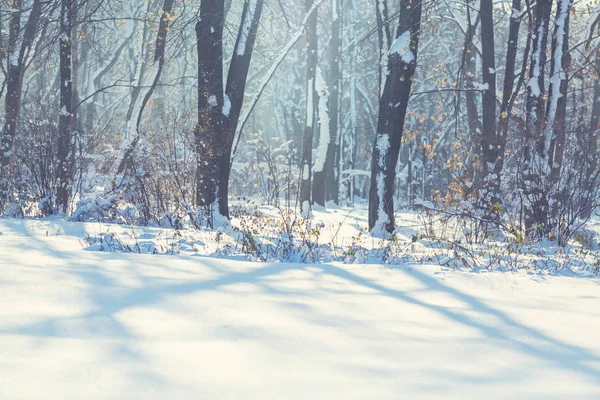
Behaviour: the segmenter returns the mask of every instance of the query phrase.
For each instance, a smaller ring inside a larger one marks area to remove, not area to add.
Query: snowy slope
[[[600,399],[600,288],[598,280],[518,273],[471,273],[445,270],[432,266],[392,268],[335,264],[263,264],[198,257],[180,257],[106,253],[83,251],[80,241],[87,225],[57,221],[0,220],[0,399],[498,399]]]

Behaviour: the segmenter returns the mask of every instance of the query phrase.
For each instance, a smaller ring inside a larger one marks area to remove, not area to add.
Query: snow
[[[319,143],[314,156],[314,165],[313,170],[316,172],[323,172],[325,164],[327,152],[331,138],[330,137],[330,122],[328,104],[330,94],[323,76],[321,69],[317,66],[316,74],[315,87],[318,97],[318,106],[317,110],[319,119],[318,123],[319,127]]]
[[[0,229],[0,397],[8,399],[221,399],[396,399],[484,398],[489,399],[594,399],[600,391],[600,294],[598,280],[528,273],[464,272],[425,265],[411,265],[389,268],[374,265],[255,263],[200,257],[180,257],[106,253],[83,251],[80,240],[86,233],[114,228],[108,225],[68,223],[57,220],[2,220]],[[330,209],[320,215],[335,215]]]
[[[314,119],[314,81],[312,78],[307,80],[307,91],[306,110],[306,114],[307,118],[306,122],[306,126],[310,128],[313,127]]]
[[[569,0],[560,0],[559,3],[560,10],[556,20],[556,33],[555,31],[556,43],[552,57],[553,57],[554,72],[549,78],[551,87],[549,95],[550,96],[548,108],[547,126],[553,127],[556,117],[559,99],[563,96],[561,92],[561,84],[567,77],[562,64],[563,60],[563,46],[567,38],[566,25],[571,5]],[[549,140],[546,140],[547,144],[545,146],[547,152],[549,145]]]
[[[225,94],[224,97],[224,103],[222,108],[222,112],[224,116],[228,117],[230,116],[231,106],[231,101],[229,95]]]
[[[376,221],[372,230],[372,234],[376,237],[384,237],[388,235],[386,227],[390,220],[390,216],[386,213],[384,205],[385,185],[385,177],[384,172],[386,168],[387,156],[389,151],[390,143],[388,134],[379,134],[377,137],[376,147],[378,151],[378,169],[376,177],[376,185],[378,201],[377,221]]]
[[[218,105],[217,98],[215,95],[210,95],[207,100],[210,106],[215,107]]]
[[[401,58],[404,63],[409,64],[415,60],[415,55],[411,48],[411,33],[409,29],[395,39],[391,46],[390,45],[389,55],[398,54]]]
[[[257,4],[257,0],[248,0],[247,2],[248,6],[247,10],[247,14],[244,14],[244,20],[240,29],[240,34],[239,41],[236,52],[236,56],[244,56],[246,49],[247,40],[251,30],[252,25],[256,11]]]

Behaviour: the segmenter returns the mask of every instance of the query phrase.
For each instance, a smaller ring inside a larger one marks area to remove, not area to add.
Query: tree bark
[[[228,74],[225,90],[223,90],[223,56],[222,41],[224,22],[224,1],[209,0],[202,3],[199,20],[196,26],[196,32],[198,43],[198,94],[199,98],[198,111],[198,124],[195,131],[197,158],[196,185],[197,185],[196,206],[206,209],[209,225],[214,226],[217,215],[229,218],[228,197],[228,185],[231,168],[231,158],[236,131],[244,99],[244,93],[249,69],[257,34],[258,26],[263,6],[263,0],[256,0],[245,2],[239,29]]]
[[[545,143],[549,143],[549,147],[546,152],[549,164],[553,200],[550,206],[550,213],[552,220],[552,224],[556,224],[560,207],[564,205],[564,200],[561,196],[560,182],[563,165],[566,140],[566,120],[567,104],[568,72],[570,64],[569,40],[570,13],[572,5],[572,0],[558,0],[554,33],[552,43],[552,53],[551,72],[547,113],[547,128]]]
[[[222,111],[225,119],[226,133],[226,147],[220,161],[220,173],[218,194],[219,198],[219,213],[229,219],[228,196],[229,182],[231,167],[232,152],[236,129],[238,124],[243,103],[248,74],[256,40],[259,23],[263,8],[264,0],[245,1],[240,25],[228,74],[223,107]]]
[[[128,113],[127,120],[127,136],[131,139],[123,153],[117,157],[117,161],[115,164],[117,167],[116,176],[123,174],[130,163],[141,138],[140,126],[145,109],[160,81],[165,62],[166,43],[174,0],[164,0],[161,17],[155,43],[155,48],[151,74],[145,79],[146,83],[141,83],[142,80],[140,75],[140,86],[134,92]]]
[[[27,64],[25,58],[31,50],[38,33],[38,28],[42,12],[42,0],[34,0],[25,28],[23,38],[18,37],[21,31],[22,0],[14,0],[12,7],[14,11],[9,18],[9,30],[7,50],[4,57],[7,61],[6,70],[6,86],[4,123],[0,139],[0,169],[4,170],[8,165],[13,153],[13,145],[17,130],[17,126],[21,108],[23,78]],[[3,171],[0,175],[0,186],[4,187],[5,175]]]
[[[494,34],[493,5],[492,0],[481,0],[480,6],[482,47],[482,73],[484,90],[482,96],[482,161],[481,159],[483,177],[482,182],[483,186],[479,196],[479,202],[486,219],[499,220],[500,188],[500,174],[496,173],[501,157],[502,146],[498,139],[496,128],[496,76]]]
[[[77,0],[61,0],[59,45],[60,53],[60,65],[59,69],[60,77],[60,108],[58,126],[58,137],[56,181],[56,212],[66,214],[71,194],[72,166],[70,162],[71,156],[71,145],[73,129],[74,111],[73,70],[73,32],[77,11]]]
[[[386,231],[391,234],[395,229],[393,196],[396,177],[395,173],[405,120],[412,84],[412,79],[416,69],[422,9],[422,0],[400,0],[400,12],[399,23],[395,41],[391,46],[388,58],[388,72],[383,93],[380,100],[380,105],[378,125],[372,160],[371,181],[369,200],[369,230],[375,233]]]
[[[198,123],[195,130],[197,163],[196,180],[196,205],[204,209],[208,214],[209,224],[213,224],[213,213],[219,213],[217,199],[220,174],[218,173],[220,156],[226,146],[224,120],[222,110],[224,102],[223,83],[223,51],[222,47],[224,20],[224,0],[205,0],[201,2],[200,17],[196,25],[196,32],[198,52]]]
[[[545,76],[546,54],[549,30],[549,26],[552,4],[552,0],[538,0],[535,9],[535,18],[534,31],[529,33],[534,37],[533,41],[529,75],[530,79],[527,88],[525,137],[523,167],[523,194],[527,200],[524,206],[524,219],[525,229],[531,233],[538,227],[547,227],[548,207],[548,202],[544,195],[541,173],[545,163],[543,152],[544,142],[543,138],[545,109],[544,101],[545,91]]]
[[[325,165],[326,181],[326,200],[332,201],[336,204],[339,204],[339,171],[337,167],[339,163],[339,113],[340,91],[341,67],[340,63],[341,49],[341,42],[340,38],[341,30],[340,18],[341,10],[341,0],[332,0],[332,35],[330,45],[330,53],[329,64],[330,68],[329,77],[330,96],[329,113],[330,142],[329,143]]]
[[[300,196],[301,214],[305,217],[309,217],[311,213],[311,182],[313,141],[316,112],[315,101],[317,97],[315,86],[316,73],[318,57],[317,13],[310,16],[307,26],[306,33],[307,64],[306,95],[306,122],[304,132],[301,159],[301,170]],[[309,11],[312,5],[312,0],[305,0],[306,11]]]

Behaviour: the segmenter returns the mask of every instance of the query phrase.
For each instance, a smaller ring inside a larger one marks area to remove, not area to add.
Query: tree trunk
[[[326,200],[332,201],[336,204],[339,204],[339,171],[337,167],[339,163],[339,110],[341,68],[340,62],[341,50],[341,42],[340,38],[341,30],[340,17],[341,9],[340,4],[341,0],[332,0],[332,35],[330,45],[330,52],[329,67],[330,65],[329,80],[330,93],[329,116],[330,140],[325,164],[326,184]]]
[[[500,175],[495,173],[497,169],[497,164],[502,156],[501,149],[496,130],[496,81],[494,35],[493,4],[492,0],[481,0],[480,6],[482,47],[482,73],[484,90],[482,96],[482,160],[481,160],[483,176],[482,182],[483,186],[479,196],[479,202],[486,218],[495,220],[499,219],[500,187]]]
[[[11,8],[15,11],[10,14],[8,44],[5,58],[7,62],[6,69],[6,93],[5,97],[4,122],[0,140],[0,187],[5,188],[5,168],[9,164],[13,151],[13,147],[21,106],[23,78],[27,64],[25,57],[31,50],[35,39],[38,33],[38,27],[42,11],[42,0],[34,0],[22,37],[19,37],[21,30],[22,0],[14,0]]]
[[[329,96],[330,94],[320,68],[317,68],[317,72],[315,78],[315,87],[318,100],[316,116],[318,116],[317,126],[319,134],[319,143],[315,153],[313,182],[312,183],[312,197],[313,203],[321,206],[325,206],[326,192],[325,194],[326,175],[325,164],[327,160],[327,153],[330,147],[331,140],[330,133],[330,126]]]
[[[545,144],[550,147],[546,150],[549,166],[553,200],[551,204],[550,214],[552,218],[552,224],[556,224],[560,207],[564,206],[564,200],[561,196],[560,180],[563,164],[566,139],[566,118],[567,106],[568,70],[570,65],[569,38],[570,13],[572,5],[572,0],[558,0],[555,28],[552,43],[552,53],[551,72],[547,113],[547,126],[545,136]]]
[[[77,10],[77,0],[61,0],[59,49],[60,47],[60,108],[58,126],[58,138],[56,182],[57,187],[56,192],[56,211],[62,214],[66,214],[71,193],[71,185],[72,167],[70,162],[72,134],[74,114],[74,106],[72,72],[73,28],[75,21]]]
[[[166,47],[166,43],[174,0],[164,0],[161,18],[156,38],[154,55],[151,73],[142,81],[142,75],[140,75],[140,85],[134,91],[127,118],[127,136],[130,140],[123,153],[119,154],[115,163],[117,176],[123,174],[133,158],[133,154],[137,147],[141,138],[140,126],[145,109],[155,90],[159,83],[164,66]],[[144,73],[142,66],[139,73]]]
[[[231,158],[236,129],[239,121],[244,98],[244,93],[250,64],[263,5],[263,0],[245,1],[240,25],[226,83],[225,92],[223,88],[223,56],[222,41],[224,22],[224,1],[209,0],[202,2],[199,21],[196,26],[196,32],[198,43],[198,124],[195,131],[197,158],[196,185],[197,185],[196,205],[203,208],[207,211],[209,225],[215,226],[215,217],[222,216],[229,219],[228,196],[228,184],[231,168]]]
[[[220,164],[220,177],[218,181],[219,213],[229,219],[228,197],[229,181],[231,168],[232,150],[236,131],[244,99],[244,94],[250,65],[256,40],[258,27],[262,12],[264,0],[245,1],[240,25],[228,74],[222,112],[225,119],[226,135],[226,147],[221,157]]]
[[[388,4],[387,0],[376,0],[375,2],[379,51],[379,60],[378,79],[380,91],[379,96],[383,94],[385,79],[385,74],[387,70],[387,57],[391,40],[391,36],[389,20]]]
[[[308,218],[311,213],[311,182],[313,141],[316,109],[315,104],[315,100],[317,96],[315,86],[316,73],[318,58],[317,13],[314,13],[309,19],[306,31],[307,66],[306,117],[305,131],[304,131],[302,151],[300,195],[301,213],[304,217]],[[305,0],[306,11],[310,10],[312,4],[312,0]]]
[[[199,20],[196,25],[196,32],[198,52],[198,123],[195,130],[197,163],[196,180],[196,205],[204,209],[208,214],[209,224],[214,225],[214,213],[218,213],[217,195],[219,186],[218,181],[223,175],[219,173],[220,163],[220,155],[226,146],[225,137],[224,117],[222,111],[224,102],[223,83],[223,51],[222,47],[224,20],[224,0],[204,0],[201,4]]]
[[[552,0],[538,0],[536,4],[534,31],[529,33],[534,37],[530,62],[529,81],[527,88],[525,137],[523,175],[523,194],[527,200],[524,206],[524,217],[525,229],[531,233],[539,227],[547,227],[548,201],[545,197],[542,182],[541,171],[544,167],[543,151],[544,143],[543,137],[545,110],[544,109],[545,83],[544,83],[548,34],[552,4]]]
[[[400,0],[400,13],[399,24],[395,41],[391,46],[388,58],[388,73],[383,93],[380,100],[378,127],[373,153],[369,202],[369,230],[376,233],[387,231],[390,235],[395,229],[393,196],[396,176],[395,172],[414,73],[416,69],[420,29],[422,6],[421,0]]]
[[[477,72],[476,49],[474,42],[477,26],[480,20],[474,6],[475,0],[467,0],[467,26],[463,53],[462,68],[464,68],[464,81],[466,90],[465,95],[467,122],[468,129],[474,156],[474,161],[469,165],[470,178],[474,181],[468,194],[479,191],[482,183],[476,181],[482,177],[482,174],[477,172],[479,165],[482,161],[482,129],[477,100],[477,94],[476,76]]]

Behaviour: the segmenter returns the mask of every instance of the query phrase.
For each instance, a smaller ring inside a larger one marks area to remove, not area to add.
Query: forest
[[[307,0],[303,2],[259,0],[232,1],[2,0],[0,18],[0,97],[1,127],[0,210],[2,215],[35,217],[61,215],[77,221],[110,221],[147,226],[217,227],[240,210],[235,204],[249,200],[291,210],[309,219],[313,208],[368,202],[368,230],[377,237],[394,234],[396,211],[422,209],[454,216],[474,226],[480,239],[500,234],[568,243],[598,208],[600,176],[598,137],[600,126],[600,6],[588,0],[458,0]]]
[[[0,0],[0,399],[55,400],[281,400],[600,399],[600,5],[598,0]]]

